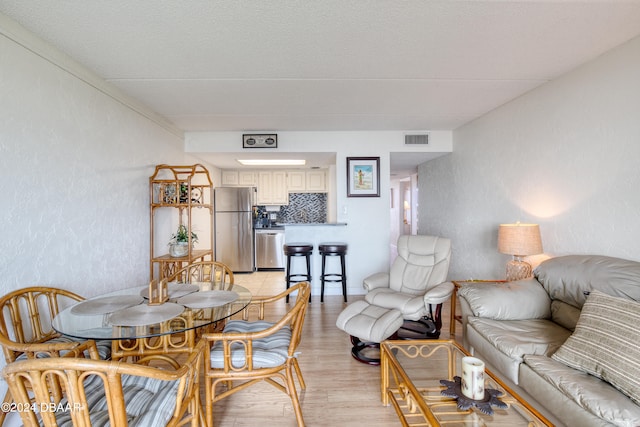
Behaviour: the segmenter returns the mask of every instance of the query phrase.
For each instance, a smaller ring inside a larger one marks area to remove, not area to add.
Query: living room
[[[451,278],[500,278],[505,257],[496,251],[497,224],[517,221],[540,223],[545,252],[548,256],[569,253],[602,253],[634,259],[639,245],[634,237],[637,201],[634,197],[638,176],[635,160],[638,147],[636,80],[638,39],[634,39],[553,81],[453,131],[431,131],[432,151],[450,153],[419,167],[419,234],[432,233],[451,237],[454,242]],[[81,289],[84,277],[92,276],[99,292],[129,280],[137,283],[146,281],[146,183],[156,163],[192,164],[201,161],[190,147],[192,137],[179,131],[159,115],[145,117],[135,111],[139,107],[129,98],[118,98],[119,91],[3,16],[3,31],[20,42],[2,39],[7,62],[2,109],[5,118],[3,156],[7,176],[20,178],[6,190],[3,224],[13,224],[6,232],[6,253],[25,254],[5,257],[6,276],[3,285],[9,289],[40,280],[41,272],[26,273],[37,259],[50,282],[64,282]],[[336,167],[338,201],[338,220],[350,221],[351,240],[366,242],[366,253],[350,264],[384,263],[388,260],[389,153],[403,150],[404,131],[352,132],[295,132],[295,140],[308,140],[312,150],[322,145],[339,152]],[[369,155],[381,156],[381,198],[345,198],[345,157]],[[79,274],[70,280],[64,267],[46,256],[50,253],[67,253]],[[52,64],[67,64],[94,87]],[[354,291],[366,272],[360,271],[353,275]],[[49,61],[29,53],[40,50],[51,55]],[[219,182],[218,170],[212,168],[213,182]],[[116,238],[111,229],[128,230]],[[121,259],[116,253],[138,254]],[[363,251],[353,251],[351,256],[360,257]],[[31,51],[21,46],[32,42]],[[85,249],[101,246],[100,252]],[[116,98],[103,95],[111,90]],[[218,137],[210,137],[214,147]],[[109,267],[120,264],[115,272]]]
[[[568,254],[598,254],[640,260],[638,236],[640,132],[640,37],[631,39],[543,85],[453,130],[430,131],[437,151],[449,153],[419,166],[419,233],[451,237],[453,252],[449,277],[453,279],[503,279],[507,256],[496,251],[498,224],[508,222],[534,222],[540,225],[544,254],[530,260],[535,264],[545,258]],[[2,135],[0,149],[3,174],[3,195],[2,294],[35,283],[62,286],[88,296],[148,281],[148,179],[157,163],[190,164],[201,161],[189,145],[194,134],[181,132],[159,115],[153,115],[111,86],[3,15],[0,24]],[[381,156],[381,177],[389,177],[389,154],[402,150],[404,130],[387,131],[294,132],[294,137],[339,148],[336,169],[339,197],[338,214],[346,207],[352,242],[360,242],[359,251],[350,251],[350,265],[359,267],[350,278],[353,292],[362,291],[360,284],[373,265],[388,265],[389,180],[381,180],[381,198],[348,199],[345,195],[345,160],[347,156]],[[219,169],[210,168],[215,181],[219,180]],[[211,133],[212,141],[221,134]]]

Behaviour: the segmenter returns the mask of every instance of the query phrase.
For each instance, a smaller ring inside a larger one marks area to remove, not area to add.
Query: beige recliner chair
[[[354,302],[345,308],[339,316],[336,323],[338,327],[351,335],[353,357],[362,362],[370,364],[379,364],[379,351],[368,351],[379,348],[379,343],[388,337],[404,339],[426,339],[439,337],[442,325],[441,316],[442,303],[450,299],[454,287],[452,283],[446,282],[451,252],[451,244],[449,239],[434,236],[418,235],[402,235],[398,240],[398,254],[388,273],[376,273],[364,279],[364,286],[367,291],[365,299]]]

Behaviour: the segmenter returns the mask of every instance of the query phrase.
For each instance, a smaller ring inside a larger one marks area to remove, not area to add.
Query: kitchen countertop
[[[282,226],[286,227],[293,226],[346,226],[347,224],[348,223],[340,222],[332,222],[328,223],[277,223],[278,226]]]
[[[254,226],[254,230],[284,230],[284,226],[282,225],[277,225],[273,226],[265,227],[260,227]]]

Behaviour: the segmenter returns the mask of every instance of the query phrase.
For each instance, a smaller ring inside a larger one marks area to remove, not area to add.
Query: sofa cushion
[[[551,355],[564,342],[571,332],[548,320],[540,319],[504,321],[472,317],[468,317],[467,334],[468,342],[473,351],[478,351],[485,359],[488,365],[498,370],[511,381],[518,385],[519,368],[525,354],[532,354]]]
[[[544,319],[550,317],[550,308],[551,300],[544,289],[536,279],[527,279],[518,281],[499,283],[475,283],[471,282],[463,283],[457,293],[466,299],[474,316],[492,319],[502,320]],[[517,304],[512,303],[517,300]]]
[[[534,275],[545,288],[552,299],[559,300],[578,308],[582,307],[586,299],[585,293],[594,290],[598,290],[607,294],[640,301],[640,263],[633,261],[603,256],[587,255],[569,255],[549,259],[541,263],[534,271]]]
[[[577,308],[571,305],[559,300],[553,300],[551,303],[551,320],[568,329],[572,331],[574,330],[580,315],[580,309]]]
[[[574,332],[552,357],[558,361],[607,381],[631,398],[640,405],[640,331],[637,327],[640,323],[640,303],[623,298],[613,297],[597,291],[592,291],[584,305]]]
[[[640,425],[640,407],[636,405],[622,393],[607,383],[582,371],[571,368],[546,356],[532,355],[525,355],[524,360],[527,367],[541,378],[572,400],[583,409],[597,417],[618,426],[635,427]],[[528,391],[529,384],[525,376],[520,384]]]
[[[468,322],[475,330],[500,351],[514,359],[521,360],[525,354],[551,355],[561,346],[570,335],[570,331],[548,320],[540,319],[502,321],[483,318],[469,317]]]

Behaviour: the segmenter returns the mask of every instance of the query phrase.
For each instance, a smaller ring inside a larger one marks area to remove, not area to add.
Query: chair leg
[[[192,414],[192,420],[191,425],[192,427],[205,426],[207,425],[206,417],[204,411],[201,400],[199,390],[196,391],[195,401],[190,403],[193,407]]]
[[[344,255],[340,255],[341,265],[341,272],[342,288],[344,303],[347,303],[347,299],[346,278],[345,257]]]
[[[213,387],[211,379],[205,375],[205,413],[206,411],[205,418],[207,427],[213,427],[213,402],[212,387]]]
[[[285,281],[286,279],[286,289],[288,290],[290,287],[291,266],[291,255],[287,255],[286,272]],[[285,299],[285,303],[289,303],[289,295],[287,295]]]
[[[13,401],[13,399],[11,395],[9,390],[7,390],[4,397],[2,404],[3,408],[8,408],[9,406]],[[3,410],[1,411],[0,412],[0,426],[2,426],[3,425],[6,418],[7,413]]]
[[[307,278],[307,282],[311,282],[311,269],[310,254],[308,254],[304,257],[306,258]],[[309,303],[311,303],[311,292],[309,295]]]
[[[323,303],[324,301],[325,281],[325,273],[326,259],[326,255],[323,253],[321,257],[321,298],[320,302]]]
[[[292,401],[292,405],[295,413],[297,422],[299,427],[304,427],[305,425],[303,416],[298,395],[293,376],[293,372],[292,365],[294,364],[289,364],[286,369],[287,371],[286,375],[287,389],[289,395]]]
[[[303,377],[298,363],[297,358],[296,358],[292,360],[292,361],[300,386],[301,390],[305,390],[306,388],[306,384]]]

